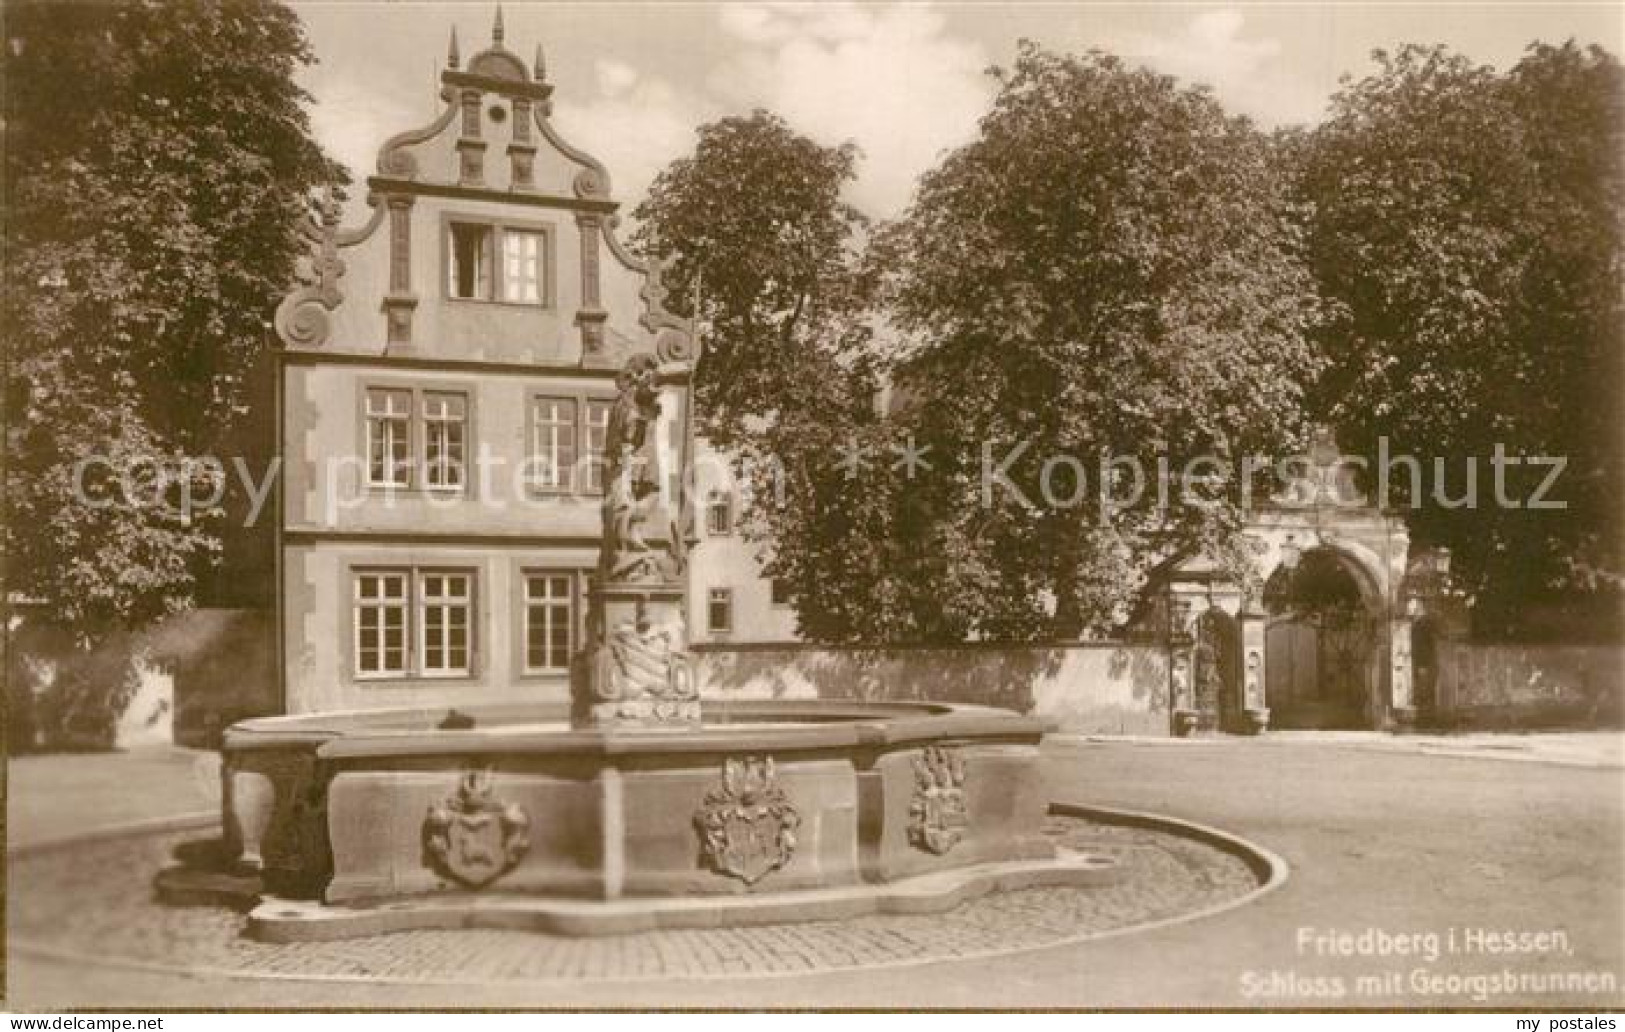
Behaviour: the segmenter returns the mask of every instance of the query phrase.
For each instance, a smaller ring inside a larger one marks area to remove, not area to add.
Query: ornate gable
[[[313,247],[297,288],[281,303],[274,324],[286,348],[597,368],[615,368],[631,353],[652,352],[669,362],[694,357],[690,325],[664,309],[660,271],[631,256],[616,237],[618,203],[610,198],[611,176],[596,158],[566,141],[550,122],[552,87],[539,44],[529,65],[507,47],[499,8],[489,44],[464,64],[454,29],[440,78],[441,113],[428,125],[397,134],[383,143],[367,187],[373,215],[364,227],[345,231],[331,216],[313,220],[306,230]],[[452,228],[466,225],[490,230],[477,244],[481,296],[456,289]],[[522,236],[532,278],[531,289],[515,298],[500,288],[515,258],[502,249],[511,235]]]

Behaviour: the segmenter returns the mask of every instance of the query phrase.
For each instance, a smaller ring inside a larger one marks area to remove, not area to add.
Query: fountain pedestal
[[[674,584],[594,584],[589,590],[590,642],[578,656],[573,673],[573,726],[584,729],[647,728],[697,729],[701,721],[699,691],[693,659],[687,650],[682,587]]]
[[[683,615],[686,542],[680,514],[686,510],[680,497],[674,507],[666,505],[661,491],[675,483],[665,472],[651,430],[660,414],[659,367],[653,356],[643,355],[631,358],[616,379],[620,393],[609,415],[605,434],[606,490],[602,508],[603,532],[598,570],[588,591],[588,642],[574,663],[572,674],[572,726],[582,730],[625,728],[691,730],[700,726],[699,693]]]

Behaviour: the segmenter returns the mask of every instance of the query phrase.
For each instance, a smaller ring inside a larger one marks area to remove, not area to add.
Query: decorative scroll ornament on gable
[[[302,286],[286,297],[279,306],[275,318],[275,326],[280,337],[291,347],[316,347],[326,342],[330,331],[328,315],[343,300],[336,285],[346,268],[338,256],[337,229],[339,208],[330,190],[322,205],[320,219],[313,232],[307,225],[306,234],[315,246],[315,251],[301,264],[305,266],[297,275]]]
[[[280,338],[290,347],[317,347],[326,342],[330,331],[328,314],[343,300],[336,284],[346,268],[338,256],[337,229],[340,208],[330,190],[322,203],[319,222],[312,222],[303,227],[304,234],[314,246],[314,251],[303,260],[296,275],[301,286],[285,297],[276,311],[274,324]]]
[[[698,359],[698,350],[691,322],[667,310],[664,302],[670,291],[664,283],[666,264],[657,258],[647,263],[644,283],[639,295],[645,307],[639,322],[645,329],[656,336],[657,357],[664,363],[692,363]]]
[[[340,250],[354,246],[368,238],[383,220],[385,208],[373,200],[374,210],[368,222],[358,229],[344,230],[339,227],[341,209],[337,196],[330,188],[322,200],[318,216],[301,224],[301,231],[312,250],[300,260],[295,276],[298,287],[285,297],[276,310],[272,324],[284,345],[293,348],[316,348],[328,343],[331,331],[330,315],[345,299],[338,286],[347,266],[339,256]]]
[[[691,370],[700,357],[702,349],[693,321],[668,310],[665,303],[671,292],[664,279],[668,264],[658,258],[643,260],[629,251],[617,237],[618,217],[610,216],[599,220],[600,232],[614,259],[624,268],[641,276],[639,326],[655,338],[655,355],[663,366],[686,366]],[[637,345],[628,339],[620,338],[618,348],[608,348],[598,358],[598,363],[613,368],[627,359]],[[621,337],[611,330],[612,337]]]

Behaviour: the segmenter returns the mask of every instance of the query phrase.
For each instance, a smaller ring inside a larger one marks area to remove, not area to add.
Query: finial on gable
[[[501,5],[496,5],[494,12],[491,34],[491,44],[468,58],[461,73],[455,65],[447,74],[458,81],[452,85],[468,85],[471,79],[485,80],[487,89],[500,82],[499,91],[532,86],[531,74],[523,59],[504,45],[505,35],[504,12]],[[545,95],[547,88],[538,87],[535,93]]]
[[[539,42],[536,46],[533,63],[533,76],[535,81],[542,82],[546,80],[546,66],[544,53],[542,45]]]
[[[456,27],[452,26],[451,30],[448,50],[447,63],[448,68],[455,70],[459,67],[460,61],[459,47]]]

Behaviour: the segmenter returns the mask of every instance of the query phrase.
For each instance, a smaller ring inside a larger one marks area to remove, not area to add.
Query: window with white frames
[[[448,294],[453,298],[473,300],[490,300],[492,296],[490,267],[493,230],[491,226],[465,223],[452,223],[449,228]]]
[[[502,233],[503,260],[502,281],[502,300],[513,303],[540,304],[544,301],[543,267],[545,236],[542,232],[504,229]]]
[[[467,405],[466,395],[440,392],[426,392],[423,397],[423,415],[425,454],[425,469],[424,480],[427,487],[439,490],[460,490],[465,484]]]
[[[585,402],[584,451],[584,489],[589,492],[600,493],[604,491],[607,473],[606,445],[609,416],[614,404],[612,400],[590,399]]]
[[[462,392],[373,386],[365,391],[365,410],[368,486],[391,489],[421,486],[438,491],[459,491],[467,485],[467,459],[470,435],[468,394]]]
[[[548,265],[550,254],[550,233],[545,229],[460,219],[446,223],[447,239],[445,248],[447,296],[453,299],[542,306],[550,303]]]
[[[524,576],[525,597],[524,668],[526,674],[543,674],[562,673],[568,671],[572,650],[572,629],[574,625],[573,575],[567,572],[549,571],[527,571]]]
[[[407,592],[408,574],[404,571],[366,571],[357,573],[354,580],[355,671],[358,677],[377,677],[400,676],[407,673],[407,621],[409,602]]]
[[[467,572],[444,571],[421,571],[418,576],[418,594],[420,675],[434,677],[470,675],[472,669],[470,640],[472,617],[472,576]]]
[[[368,446],[368,483],[375,486],[408,487],[411,481],[411,445],[410,434],[412,395],[410,390],[368,389],[365,402]]]
[[[712,588],[708,594],[707,617],[708,630],[717,633],[725,633],[732,630],[733,602],[731,588]]]
[[[529,468],[531,485],[538,490],[567,491],[573,484],[572,474],[576,459],[577,404],[574,398],[539,396],[532,399],[532,423],[533,437]]]
[[[732,503],[728,493],[721,491],[711,491],[708,497],[707,510],[707,528],[710,534],[717,536],[724,536],[732,533]]]

